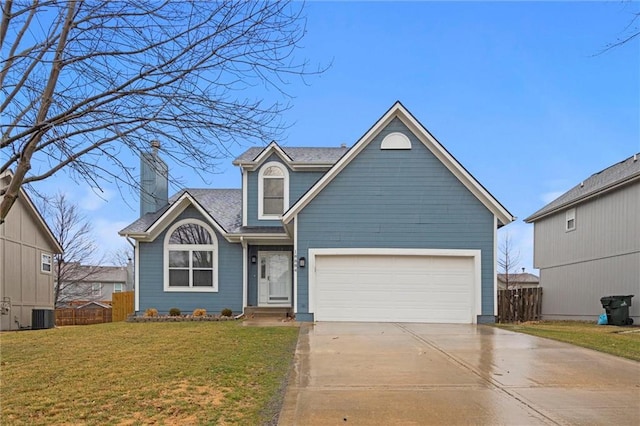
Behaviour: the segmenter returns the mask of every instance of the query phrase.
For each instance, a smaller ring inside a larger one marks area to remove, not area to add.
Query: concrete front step
[[[284,319],[288,318],[292,316],[292,308],[286,307],[245,307],[244,313],[246,318],[271,318]]]

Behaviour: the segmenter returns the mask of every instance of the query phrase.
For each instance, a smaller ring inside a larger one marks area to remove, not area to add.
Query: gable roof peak
[[[414,136],[438,158],[474,196],[494,214],[498,221],[498,226],[507,224],[517,219],[462,166],[446,149],[404,106],[400,101],[396,101],[335,164],[330,170],[307,191],[282,217],[284,223],[287,224],[321,191],[370,143],[374,140],[377,135],[397,116]]]
[[[57,238],[41,213],[35,204],[31,199],[26,189],[21,185],[18,192],[18,198],[24,202],[26,208],[44,233],[46,238],[48,238],[56,254],[60,254],[63,253],[63,248]],[[0,185],[9,185],[8,181],[13,178],[13,170],[8,169],[1,173],[0,174]],[[4,190],[0,195],[0,200],[4,195]]]

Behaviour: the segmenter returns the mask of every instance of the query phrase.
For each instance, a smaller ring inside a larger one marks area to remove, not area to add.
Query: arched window
[[[289,179],[288,171],[284,165],[276,162],[269,162],[262,166],[259,173],[258,193],[259,199],[259,219],[279,219],[288,207]]]
[[[164,291],[173,291],[214,292],[218,290],[217,281],[217,240],[214,231],[207,225],[199,220],[187,219],[175,223],[167,232],[164,243]]]

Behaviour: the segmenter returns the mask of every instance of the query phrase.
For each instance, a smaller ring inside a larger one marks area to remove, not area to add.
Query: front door
[[[259,294],[258,301],[258,306],[291,306],[292,274],[291,266],[292,264],[292,256],[291,252],[280,251],[278,252],[268,252],[260,251],[258,254],[258,290]]]

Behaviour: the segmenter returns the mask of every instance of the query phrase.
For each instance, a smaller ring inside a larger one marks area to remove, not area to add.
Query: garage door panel
[[[443,322],[452,323],[472,323],[474,280],[474,260],[470,257],[357,255],[328,256],[315,257],[315,316],[316,320],[353,321]]]
[[[380,322],[390,321],[397,322],[453,323],[468,323],[470,322],[466,317],[469,311],[450,309],[446,310],[440,309],[406,309],[399,313],[392,309],[377,309],[375,312],[368,308],[363,307],[355,308],[350,308],[345,305],[345,308],[334,312],[329,311],[324,314],[332,319],[318,319],[329,321]],[[384,320],[380,318],[393,318]]]

